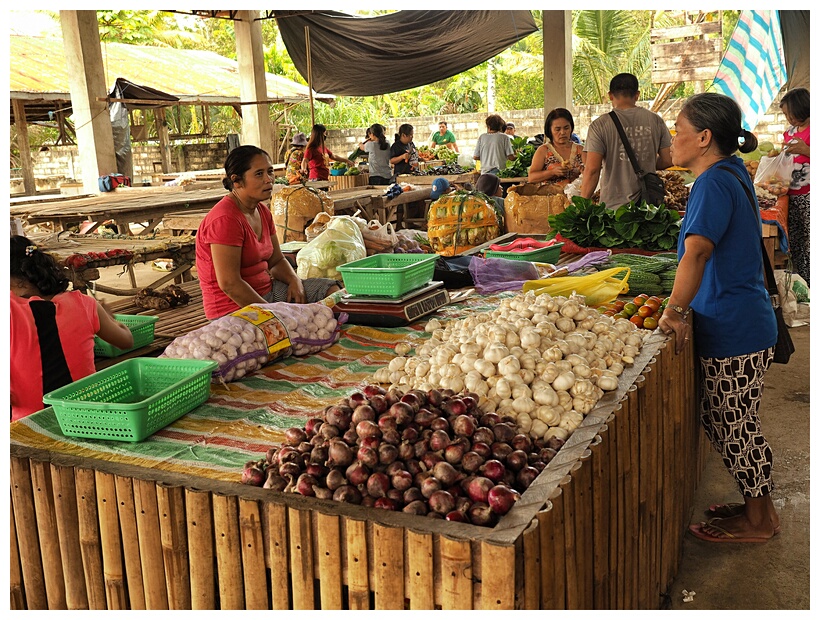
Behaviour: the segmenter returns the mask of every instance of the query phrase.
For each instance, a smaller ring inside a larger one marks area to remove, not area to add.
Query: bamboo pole
[[[481,588],[480,605],[482,610],[513,610],[515,606],[515,545],[501,546],[482,541],[480,565],[481,569]]]
[[[579,537],[585,535],[584,531],[578,528],[576,508],[576,495],[579,491],[576,481],[581,464],[577,461],[570,469],[570,473],[562,482],[563,493],[565,566],[566,580],[566,609],[571,610],[581,609],[580,592],[580,586],[579,543]]]
[[[409,599],[409,606],[411,610],[434,610],[434,571],[433,548],[433,534],[411,530],[406,530],[407,571],[409,576],[407,595]]]
[[[211,508],[211,497],[210,492],[190,489],[185,489],[185,501],[188,548],[196,550],[195,556],[190,558],[191,608],[195,610],[212,610],[216,608],[215,572],[214,561],[214,532]]]
[[[315,123],[315,118],[312,75],[311,53],[309,33],[309,27],[305,25],[305,40],[306,48],[307,70],[307,78],[309,93],[309,97],[311,117],[311,128]]]
[[[594,608],[593,597],[593,544],[594,520],[592,494],[592,474],[591,453],[587,448],[579,459],[579,468],[573,475],[573,483],[575,487],[575,515],[577,544],[577,560],[579,580],[578,597],[578,605],[583,609],[590,609]]]
[[[79,527],[73,469],[69,467],[62,467],[51,464],[51,477],[56,520],[61,556],[63,561],[66,592],[66,607],[71,610],[82,609],[89,609],[89,599],[86,589],[85,576],[83,568],[79,536]]]
[[[43,563],[43,572],[49,609],[67,609],[64,575],[58,535],[49,466],[44,461],[30,460],[34,505],[40,545],[40,551]]]
[[[97,507],[97,517],[100,523],[100,545],[102,549],[103,567],[103,583],[105,587],[105,598],[109,609],[128,609],[128,596],[122,562],[122,545],[120,537],[120,523],[117,514],[117,493],[115,488],[113,475],[95,471],[92,469],[80,468],[76,470],[77,490],[77,498],[95,502]]]
[[[375,599],[375,608],[379,610],[404,610],[405,606],[404,579],[404,544],[402,528],[385,526],[373,523],[373,568]]]
[[[212,497],[216,555],[217,561],[220,609],[244,609],[245,604],[242,580],[241,555],[239,550],[240,540],[238,521],[238,497],[214,493]]]
[[[20,560],[26,599],[27,609],[48,609],[48,602],[41,558],[32,487],[30,464],[28,459],[11,457],[10,470],[11,492],[18,547],[20,551]]]
[[[122,550],[130,610],[146,610],[145,592],[140,555],[139,539],[137,527],[135,502],[132,481],[131,477],[114,475],[114,481],[121,536]]]
[[[344,523],[347,560],[348,606],[352,610],[361,610],[370,609],[370,596],[367,535],[367,525],[366,521],[347,518]]]
[[[340,528],[340,518],[335,515],[328,515],[321,513],[316,513],[318,566],[320,578],[320,602],[322,610],[343,610],[342,585],[342,552]]]
[[[183,488],[178,486],[173,487],[159,483],[157,487],[157,498],[160,521],[160,538],[165,571],[169,610],[191,610],[191,596],[188,559],[189,555],[189,548],[187,543],[184,498]]]
[[[163,553],[160,539],[158,535],[160,528],[157,498],[156,482],[148,480],[134,479],[133,483],[136,514],[136,519],[146,603],[146,608],[150,610],[157,609],[168,609],[168,597],[163,559]]]
[[[10,596],[10,609],[15,610],[22,610],[26,608],[22,573],[20,563],[20,550],[18,546],[16,529],[14,515],[14,510],[9,510],[10,534],[10,570],[9,574]]]
[[[262,528],[258,504],[256,500],[239,499],[239,526],[242,555],[242,564],[245,604],[245,609],[270,609],[267,584]]]
[[[522,537],[524,560],[524,590],[521,608],[529,610],[539,609],[541,594],[541,578],[540,573],[542,561],[540,553],[540,542],[539,521],[536,517],[523,533]]]
[[[293,609],[311,610],[315,609],[314,596],[314,574],[312,537],[310,516],[310,512],[288,507],[288,516],[290,539],[289,543],[293,598]]]
[[[272,604],[274,610],[283,610],[290,609],[290,590],[288,578],[289,573],[288,560],[289,551],[288,540],[287,509],[285,505],[272,502],[265,502],[265,508],[267,519],[268,555],[268,564],[270,565]]]
[[[612,509],[610,487],[609,453],[612,449],[611,438],[607,424],[602,424],[596,437],[590,445],[592,474],[593,528],[593,609],[610,609],[610,573],[609,542]]]
[[[103,548],[98,515],[94,471],[87,468],[74,468],[75,495],[78,517],[78,530],[86,587],[89,597],[89,604],[92,609],[125,609],[127,605],[127,598],[123,588],[108,587],[109,570],[115,583],[118,569],[121,578],[121,568],[117,568],[118,557],[113,557],[106,563],[107,554],[103,554]]]
[[[441,535],[439,539],[439,543],[441,594],[441,610],[470,610],[473,606],[473,578],[471,544],[469,540],[457,540]]]
[[[639,445],[638,428],[639,410],[637,390],[643,382],[643,378],[639,375],[633,384],[635,391],[630,391],[629,436],[630,450],[627,455],[629,463],[629,475],[627,479],[627,511],[626,528],[628,544],[627,558],[628,562],[628,569],[625,574],[629,591],[629,609],[635,609],[639,603],[639,581],[640,577],[638,555],[639,548],[638,543],[639,532],[638,527],[639,481],[640,474],[638,461]]]

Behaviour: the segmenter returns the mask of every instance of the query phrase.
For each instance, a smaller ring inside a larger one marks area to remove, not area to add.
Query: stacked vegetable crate
[[[598,266],[599,270],[625,266],[630,268],[630,274],[628,280],[630,294],[646,293],[647,295],[666,296],[671,293],[677,269],[678,262],[677,255],[671,252],[667,252],[649,255],[622,252],[612,254],[608,261]]]

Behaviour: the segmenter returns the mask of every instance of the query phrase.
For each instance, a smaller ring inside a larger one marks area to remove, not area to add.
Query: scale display
[[[448,292],[443,287],[441,282],[434,282],[397,300],[348,298],[337,304],[334,308],[334,312],[346,312],[349,316],[347,324],[372,326],[377,327],[403,327],[408,325],[419,318],[428,315],[451,302]]]

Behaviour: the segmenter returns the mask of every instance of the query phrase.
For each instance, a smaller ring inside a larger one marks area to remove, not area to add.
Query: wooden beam
[[[164,108],[160,108],[155,111],[155,125],[159,142],[160,155],[162,164],[162,172],[167,173],[172,172],[171,155],[171,149],[169,141],[169,131]]]
[[[12,101],[18,145],[20,156],[25,195],[36,195],[36,187],[30,150],[24,102],[20,100],[14,99]]]

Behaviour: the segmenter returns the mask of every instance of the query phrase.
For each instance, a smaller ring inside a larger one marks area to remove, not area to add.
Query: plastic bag
[[[300,250],[296,257],[297,265],[297,274],[301,279],[316,278],[329,278],[337,280],[342,279],[337,267],[352,261],[358,260],[366,257],[367,253],[361,231],[357,223],[349,216],[335,216],[326,225],[326,229]]]
[[[529,261],[512,260],[503,258],[482,258],[477,256],[472,258],[469,267],[474,283],[475,288],[478,293],[487,294],[503,291],[520,291],[526,281],[538,280],[539,272],[533,263]]]
[[[572,294],[583,295],[587,306],[596,306],[614,301],[620,295],[629,291],[628,278],[631,272],[630,268],[623,266],[609,269],[585,276],[566,276],[525,282],[522,288],[523,292],[533,291],[537,295],[546,293],[552,296],[568,296]]]
[[[754,179],[754,185],[762,188],[777,196],[787,194],[790,186],[794,164],[794,156],[789,154],[782,150],[779,154],[774,157],[763,157],[760,159]]]
[[[361,230],[363,239],[367,250],[367,255],[371,255],[381,253],[392,253],[399,240],[392,223],[381,224],[379,221],[374,219],[367,223],[365,228]]]

